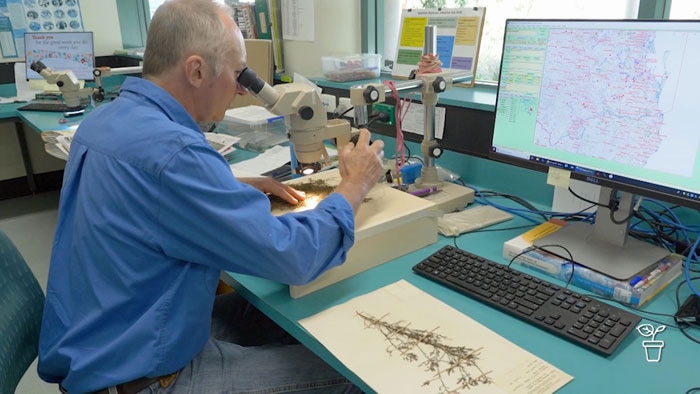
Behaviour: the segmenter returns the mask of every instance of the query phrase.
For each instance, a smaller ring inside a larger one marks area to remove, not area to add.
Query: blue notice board
[[[7,62],[24,61],[24,32],[81,32],[85,30],[79,0],[0,0],[0,62]]]

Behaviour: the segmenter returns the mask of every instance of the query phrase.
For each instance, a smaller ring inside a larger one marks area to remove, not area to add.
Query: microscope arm
[[[320,162],[325,153],[324,140],[335,138],[339,149],[350,140],[352,129],[349,122],[341,119],[328,120],[325,108],[318,93],[314,87],[300,83],[288,83],[271,86],[258,77],[251,69],[247,68],[239,75],[238,82],[245,87],[254,95],[272,112],[286,117],[289,138],[292,143],[297,159],[300,163],[309,164]]]

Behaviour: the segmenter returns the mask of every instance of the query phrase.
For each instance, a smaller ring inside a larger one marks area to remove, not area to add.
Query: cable
[[[567,254],[569,256],[569,260],[568,260],[571,264],[571,272],[565,284],[564,288],[568,288],[569,285],[574,277],[576,264],[572,255],[570,251],[565,247],[561,245],[557,244],[549,244],[547,245],[533,246],[533,248],[542,250],[542,251],[559,256],[555,253],[551,252],[544,248],[551,247],[555,247],[563,249]],[[562,263],[559,268],[561,268]]]
[[[616,219],[614,215],[615,210],[617,206],[618,201],[613,199],[612,196],[617,195],[617,189],[613,189],[611,192],[611,199],[609,204],[605,205],[598,202],[592,201],[583,197],[578,194],[570,187],[568,187],[568,191],[577,198],[587,203],[591,204],[595,206],[603,207],[609,210],[610,220],[614,223],[620,225],[625,223],[629,221],[634,215],[638,206],[634,209],[630,213],[625,219],[621,220]]]
[[[589,200],[582,196],[578,194],[569,186],[568,191],[577,198],[587,203],[591,204],[595,206],[599,206],[609,208],[609,207],[605,205],[598,202],[593,201]]]
[[[515,230],[526,229],[530,229],[538,225],[540,225],[536,223],[531,224],[513,227],[499,228],[482,228],[477,230],[471,231],[471,233],[482,232],[489,232],[502,231]]]
[[[538,223],[538,222],[524,215],[525,214],[540,214],[544,222],[548,220],[547,216],[543,214],[535,207],[525,200],[517,196],[508,194],[504,194],[492,191],[480,191],[476,188],[472,187],[476,194],[483,201],[478,201],[485,205],[490,205],[510,213],[521,217],[531,222]],[[485,197],[503,197],[515,202],[527,208],[526,211],[515,209],[490,202],[491,201],[486,201]]]
[[[608,206],[588,199],[578,194],[573,189],[568,188],[569,192],[577,198],[595,206],[602,206],[608,208],[610,213],[610,220],[614,223],[623,225],[629,221],[629,235],[640,240],[652,243],[673,252],[688,256],[692,249],[690,247],[695,240],[691,240],[689,233],[700,233],[698,226],[684,226],[672,210],[678,206],[669,207],[653,199],[638,199],[629,216],[623,220],[619,220],[614,217],[614,205],[616,201],[612,199]],[[658,212],[645,205],[655,205],[661,208]],[[692,260],[697,260],[695,255]],[[613,191],[613,195],[618,191]]]
[[[692,263],[691,256],[695,256],[695,252],[700,244],[700,237],[698,237],[692,246],[691,251],[686,259],[685,264],[684,270],[685,282],[691,291],[696,295],[700,296],[700,292],[696,289],[692,282],[698,278],[691,277],[690,272],[691,272],[690,267]]]
[[[354,109],[351,105],[349,108],[345,109],[342,113],[338,114],[336,114],[335,118],[341,118],[345,116],[348,113]]]
[[[615,199],[615,203],[613,204],[612,196],[617,194],[618,189],[613,189],[611,192],[611,199],[610,204],[608,207],[610,220],[615,224],[620,225],[624,224],[630,221],[634,217],[636,213],[636,209],[632,209],[628,216],[621,220],[615,219],[615,211],[619,205],[619,200]]]
[[[366,129],[376,121],[379,121],[384,122],[388,120],[388,116],[386,113],[380,112],[376,112],[369,117],[369,120],[365,126]]]

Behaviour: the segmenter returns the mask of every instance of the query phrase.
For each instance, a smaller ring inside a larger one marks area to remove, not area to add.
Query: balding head
[[[174,67],[186,57],[193,54],[199,55],[215,68],[217,74],[221,73],[227,59],[231,57],[231,51],[245,51],[245,47],[239,44],[237,40],[232,40],[230,29],[226,24],[227,18],[233,21],[231,8],[210,0],[169,0],[162,4],[155,12],[148,31],[146,48],[143,61],[143,77],[147,79],[160,77],[167,71]]]

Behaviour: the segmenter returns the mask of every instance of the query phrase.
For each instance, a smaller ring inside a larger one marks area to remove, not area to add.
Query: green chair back
[[[45,299],[44,294],[37,280],[14,244],[4,232],[0,231],[0,394],[11,394],[15,392],[16,387],[28,368],[37,356],[40,327]]]

